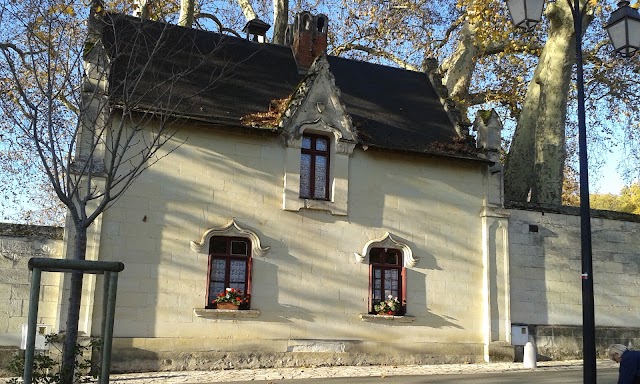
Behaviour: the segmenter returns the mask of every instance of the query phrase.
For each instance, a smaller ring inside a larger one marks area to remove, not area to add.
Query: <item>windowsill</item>
[[[385,315],[363,314],[358,315],[362,321],[371,322],[383,322],[392,321],[404,323],[410,323],[415,321],[417,319],[413,316],[409,316],[403,315],[399,316],[391,315]]]
[[[260,310],[244,310],[222,309],[214,309],[198,308],[194,308],[193,311],[196,317],[209,318],[207,319],[224,318],[256,318],[260,316]]]

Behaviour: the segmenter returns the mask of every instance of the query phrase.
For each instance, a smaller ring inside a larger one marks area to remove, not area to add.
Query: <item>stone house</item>
[[[515,344],[534,340],[541,355],[556,358],[580,356],[579,223],[575,211],[542,207],[504,207],[499,163],[500,124],[494,112],[481,113],[473,127],[478,134],[472,140],[436,76],[326,55],[327,17],[302,12],[289,29],[287,47],[264,43],[265,24],[255,20],[247,25],[247,39],[179,27],[122,15],[105,15],[93,35],[96,45],[87,55],[88,81],[103,85],[105,92],[114,92],[126,82],[127,74],[149,64],[139,86],[111,108],[135,98],[141,117],[174,118],[177,132],[157,156],[166,156],[144,173],[123,197],[90,227],[87,259],[124,262],[118,289],[113,362],[115,370],[211,369],[240,367],[340,364],[474,362],[513,359]],[[640,225],[637,217],[602,214],[594,219],[594,265],[602,280],[595,279],[598,344],[640,342],[640,318],[632,316],[640,299],[639,289],[623,289],[618,283],[638,288]],[[88,335],[99,334],[102,298],[100,277],[85,277],[80,331]],[[227,286],[250,293],[250,300],[237,310],[219,309],[213,300]],[[38,317],[55,331],[65,328],[64,293],[52,290],[59,299]],[[376,314],[375,303],[390,294],[403,304],[394,316]],[[120,124],[116,112],[99,121]],[[145,50],[140,41],[157,46],[160,51]],[[5,331],[13,338],[18,331],[15,325]]]
[[[489,273],[490,265],[505,263],[506,224],[503,215],[492,208],[500,206],[500,173],[494,170],[500,135],[479,122],[479,149],[468,133],[469,126],[460,123],[452,103],[447,103],[433,75],[326,55],[328,17],[302,12],[289,29],[289,47],[261,43],[265,23],[251,21],[245,29],[253,39],[245,39],[118,15],[104,15],[97,52],[108,52],[108,93],[125,83],[126,74],[142,62],[151,65],[137,90],[139,108],[180,117],[176,134],[165,150],[168,156],[149,169],[92,228],[89,259],[119,260],[127,266],[120,275],[114,345],[114,364],[121,369],[136,359],[138,367],[153,369],[202,366],[204,360],[223,366],[327,363],[327,352],[342,363],[484,361],[492,354],[512,356],[508,343],[509,323],[505,297],[507,275]],[[90,334],[99,327],[101,285],[89,280],[81,330]],[[214,303],[217,294],[230,286],[250,294],[250,301],[237,310],[221,310]],[[147,42],[163,39],[161,59],[149,60],[150,51],[128,43],[143,32]],[[373,307],[390,294],[402,303],[395,316],[380,316]],[[159,80],[196,61],[199,67],[164,88]],[[190,103],[175,105],[156,95],[191,93]],[[118,124],[114,113],[110,123]]]

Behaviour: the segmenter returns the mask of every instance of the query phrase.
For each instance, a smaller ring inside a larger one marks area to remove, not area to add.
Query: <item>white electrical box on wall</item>
[[[50,333],[51,326],[46,324],[36,324],[36,328],[35,347],[36,350],[48,350],[49,346],[46,342],[45,334],[46,335]],[[24,323],[26,324],[22,324],[22,333],[21,344],[20,348],[25,351],[27,343],[27,336],[28,324]]]
[[[512,325],[511,328],[512,332],[511,333],[511,344],[513,345],[524,346],[529,340],[529,334],[527,325]]]

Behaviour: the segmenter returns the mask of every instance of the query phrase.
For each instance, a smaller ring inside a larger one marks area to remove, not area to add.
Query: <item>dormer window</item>
[[[329,161],[330,157],[329,144],[329,140],[327,137],[315,135],[303,135],[301,146],[300,179],[300,198],[323,200],[329,200]]]

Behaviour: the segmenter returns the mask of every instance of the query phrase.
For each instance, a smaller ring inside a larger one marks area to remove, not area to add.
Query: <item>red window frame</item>
[[[402,251],[398,249],[386,248],[371,248],[369,251],[369,314],[375,314],[374,306],[379,302],[385,300],[389,294],[398,298],[401,304],[401,308],[396,314],[401,315],[406,314],[406,268],[404,267]],[[387,289],[385,278],[385,270],[396,270],[398,278],[397,286],[396,290]],[[375,271],[380,270],[380,289],[376,289],[375,284]],[[375,291],[379,291],[377,296]],[[376,296],[380,297],[379,300]]]
[[[329,176],[330,164],[330,145],[331,143],[328,137],[319,135],[305,134],[302,138],[303,142],[307,137],[311,142],[310,148],[301,148],[301,157],[306,154],[310,156],[309,177],[309,195],[303,195],[302,187],[300,190],[300,198],[320,200],[329,200],[329,190],[330,180]],[[315,196],[316,176],[315,164],[318,157],[322,157],[326,158],[326,166],[324,196]],[[317,144],[320,139],[326,141],[326,150],[321,150],[317,149]],[[302,178],[302,163],[301,165],[300,173]]]
[[[231,237],[215,236],[210,239],[208,260],[207,277],[206,303],[205,308],[213,309],[217,307],[214,301],[219,292],[212,292],[212,277],[214,264],[214,260],[224,260],[225,267],[224,276],[224,288],[233,287],[242,289],[246,295],[251,295],[251,274],[252,266],[251,243],[249,239],[242,237]],[[244,278],[244,282],[231,282],[231,264],[233,260],[246,260]],[[241,242],[246,244],[246,255],[236,254],[232,253],[232,247],[234,242]],[[225,251],[223,252],[214,249],[214,242],[221,242],[223,240],[225,244]],[[251,302],[241,304],[241,309],[249,309]],[[238,287],[238,283],[242,283],[243,287]]]

